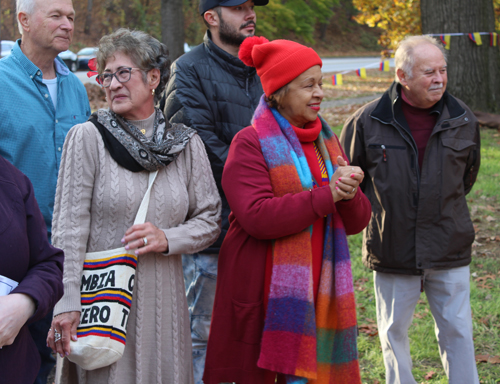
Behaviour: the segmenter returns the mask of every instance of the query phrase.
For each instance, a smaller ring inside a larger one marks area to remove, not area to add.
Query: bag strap
[[[149,181],[148,188],[143,198],[138,211],[135,219],[134,224],[143,224],[145,221],[150,199],[150,195],[153,183],[158,173],[158,170],[149,173]]]

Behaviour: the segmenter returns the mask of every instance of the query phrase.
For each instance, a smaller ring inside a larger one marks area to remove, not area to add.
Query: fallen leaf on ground
[[[414,313],[414,317],[417,318],[421,319],[425,317],[426,315],[427,317],[427,313],[423,312],[419,312],[421,313]]]
[[[424,377],[425,380],[430,380],[435,374],[435,372],[433,371],[429,371]]]
[[[476,355],[475,358],[476,362],[483,362],[487,363],[488,361],[489,355]]]
[[[495,280],[496,278],[496,276],[491,274],[483,276],[473,279],[477,282],[481,282],[489,280],[487,279]]]
[[[365,286],[365,283],[370,279],[362,277],[364,278],[357,279],[354,283],[355,287],[355,289],[359,291],[363,291],[367,289]]]
[[[477,362],[481,363],[481,362],[493,364],[500,364],[500,357],[498,356],[493,356],[488,354],[486,355],[476,355],[475,358]]]
[[[487,216],[486,219],[489,223],[490,222],[496,221],[496,220],[495,218],[491,216]]]
[[[367,334],[367,335],[372,337],[378,335],[378,329],[376,325],[374,324],[363,324],[358,327],[360,333],[361,332]]]
[[[491,289],[493,288],[492,285],[485,282],[478,282],[477,285],[478,288],[485,289]]]
[[[486,325],[490,325],[489,324],[493,316],[493,314],[490,314],[488,315],[483,318],[479,319],[480,322]]]

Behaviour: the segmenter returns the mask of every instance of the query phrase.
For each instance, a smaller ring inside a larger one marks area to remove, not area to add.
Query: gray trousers
[[[470,305],[470,277],[469,266],[440,270],[429,269],[424,271],[424,288],[435,323],[435,331],[439,346],[439,350],[443,366],[450,384],[479,384],[473,343],[471,310]],[[408,334],[408,330],[412,322],[415,307],[420,296],[421,282],[422,276],[403,275],[374,272],[374,281],[378,329],[381,343],[386,371],[386,384],[417,384],[412,374],[412,364]]]

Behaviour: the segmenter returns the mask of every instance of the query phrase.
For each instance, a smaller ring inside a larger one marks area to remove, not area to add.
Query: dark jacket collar
[[[236,77],[240,77],[245,78],[253,76],[256,74],[256,69],[251,67],[246,66],[238,57],[235,57],[222,49],[215,44],[212,39],[211,34],[208,29],[204,37],[204,45],[209,54],[227,71]]]
[[[391,123],[395,120],[399,121],[398,117],[402,115],[400,104],[401,102],[401,84],[394,82],[383,95],[375,108],[371,114],[371,116],[387,124]],[[439,102],[435,104],[433,111],[441,115],[445,108],[446,107],[448,114],[446,118],[451,119],[457,118],[465,113],[464,108],[459,104],[457,100],[446,91],[445,92]]]

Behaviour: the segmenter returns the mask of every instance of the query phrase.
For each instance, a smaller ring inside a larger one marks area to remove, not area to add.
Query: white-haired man
[[[2,81],[2,91],[0,95],[0,108],[2,115],[0,122],[0,154],[29,177],[34,187],[35,195],[43,215],[50,240],[52,215],[58,170],[65,136],[71,127],[86,120],[90,114],[90,108],[85,88],[75,75],[71,73],[62,61],[57,57],[59,53],[68,49],[72,40],[75,14],[71,0],[17,0],[17,19],[22,38],[18,40],[10,55],[0,61],[0,77]],[[36,383],[45,383],[47,376],[54,364],[54,360],[50,354],[51,350],[46,345],[47,332],[51,324],[51,312],[45,319],[30,325],[30,330],[41,354],[42,362]],[[31,361],[29,366],[38,365],[38,361]]]
[[[436,331],[442,362],[450,384],[479,384],[475,360],[469,292],[469,268],[474,231],[465,197],[475,183],[480,163],[479,125],[473,114],[464,103],[446,92],[447,78],[447,65],[443,47],[434,39],[427,36],[411,36],[402,41],[395,54],[396,80],[381,98],[364,106],[348,119],[343,129],[340,140],[352,164],[360,166],[366,174],[361,188],[371,201],[373,211],[371,220],[364,232],[363,247],[363,263],[374,271],[374,280],[378,328],[385,362],[387,383],[416,384],[412,371],[408,332],[420,293],[425,291],[436,325]]]

